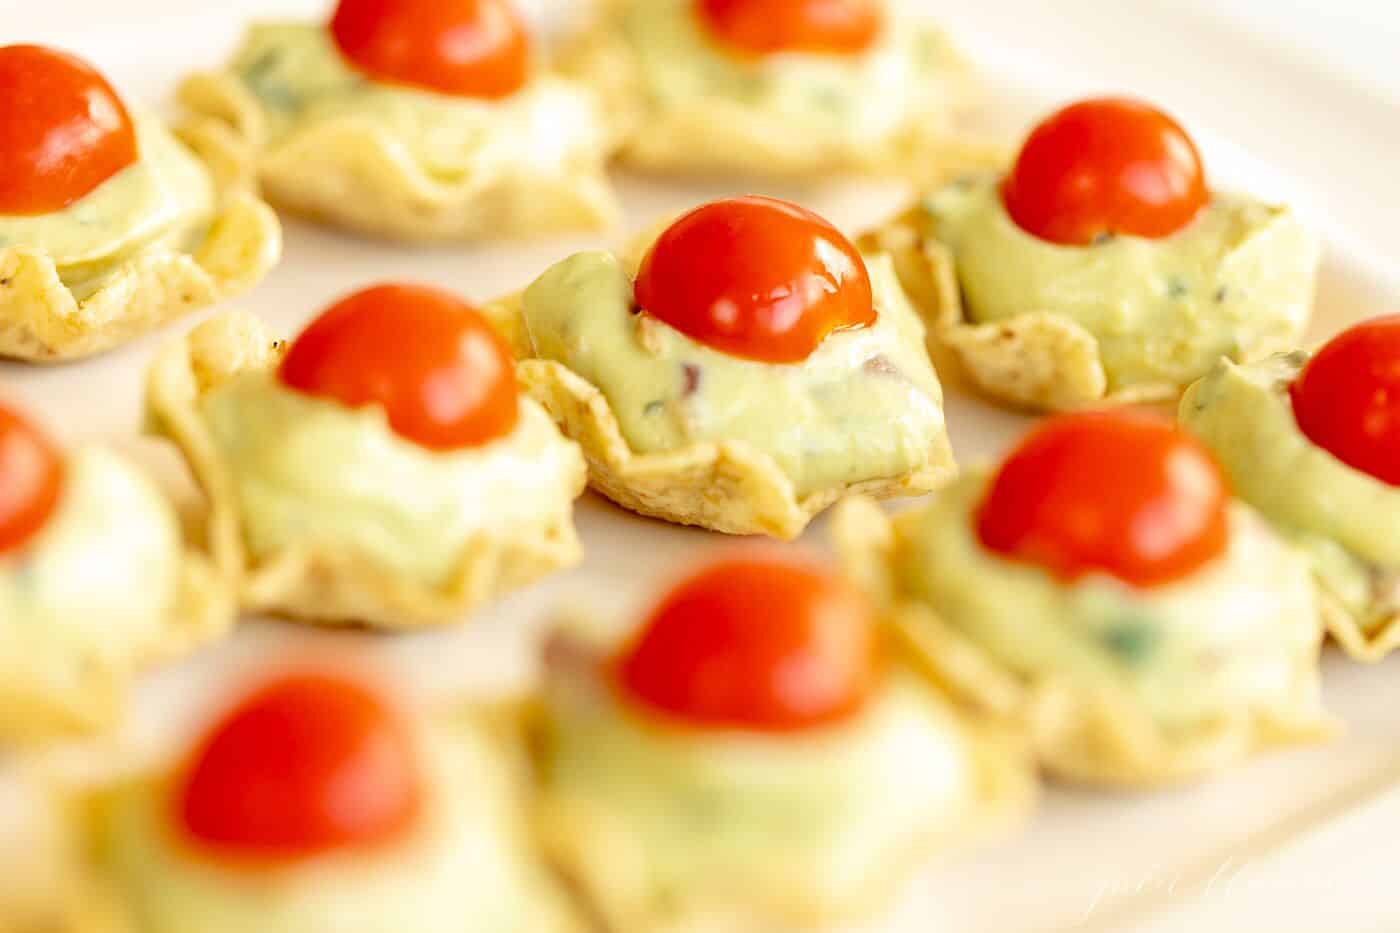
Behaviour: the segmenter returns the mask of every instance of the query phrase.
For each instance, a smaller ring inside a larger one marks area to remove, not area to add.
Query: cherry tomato
[[[324,674],[296,674],[274,681],[249,696],[219,723],[196,750],[176,794],[178,824],[195,843],[227,858],[265,862],[294,861],[341,849],[371,847],[393,842],[414,823],[421,806],[421,784],[414,744],[409,728],[379,695],[355,682]]]
[[[1219,467],[1199,443],[1170,421],[1144,413],[1121,411],[1078,413],[1050,418],[1033,430],[1001,466],[974,517],[981,542],[989,551],[1046,568],[1061,580],[1072,581],[1092,572],[1103,572],[1135,586],[1147,587],[1183,579],[1222,553],[1228,542],[1226,485]]]
[[[1102,235],[1123,234],[1149,238],[1164,238],[1187,226],[1210,200],[1202,160],[1189,134],[1167,114],[1146,105],[1122,99],[1093,99],[1074,104],[1052,115],[1031,132],[1003,186],[1003,198],[1010,216],[1023,230],[1045,241],[1083,247]]]
[[[472,307],[448,293],[425,287],[406,285],[381,285],[353,294],[325,311],[293,343],[281,365],[280,376],[286,386],[309,394],[335,399],[350,407],[383,405],[391,428],[405,438],[430,449],[445,451],[481,445],[511,432],[518,417],[518,391],[511,353],[489,323]]]
[[[818,569],[787,560],[763,557],[726,560],[707,567],[672,591],[652,613],[639,634],[614,662],[617,681],[624,694],[655,710],[695,725],[765,732],[788,732],[834,722],[857,712],[872,691],[879,669],[878,633],[869,605],[848,584]]]
[[[760,55],[778,53],[857,54],[866,50],[876,41],[884,27],[883,9],[879,0],[697,0],[697,8],[704,22],[725,43],[744,52]]]
[[[1344,463],[1390,485],[1400,486],[1400,315],[1390,315],[1363,322],[1337,335],[1314,355],[1290,389],[1293,408],[1299,428],[1314,443],[1330,452]]]
[[[0,404],[0,555],[18,549],[41,530],[60,500],[65,472],[63,461],[56,449],[34,426],[11,409]]]
[[[713,202],[687,213],[662,234],[643,260],[635,285],[635,301],[648,313],[702,343],[735,356],[775,363],[791,363],[805,360],[832,331],[872,324],[876,319],[870,280],[862,257],[850,241],[828,222],[801,207],[774,199],[750,196]]]
[[[341,51],[352,64],[373,79],[407,85],[454,96],[496,99],[512,95],[527,82],[530,58],[529,34],[511,0],[340,0],[329,28]]]
[[[135,163],[139,155],[131,117],[114,90],[102,76],[82,60],[63,52],[32,45],[11,45],[0,48],[0,214],[31,215],[60,211],[88,194],[117,173]]]

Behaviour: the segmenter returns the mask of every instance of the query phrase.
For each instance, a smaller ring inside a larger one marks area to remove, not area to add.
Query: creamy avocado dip
[[[927,96],[943,92],[938,82],[955,57],[943,34],[918,24],[890,24],[875,46],[858,55],[783,54],[756,58],[726,49],[710,35],[696,13],[693,0],[634,0],[621,12],[619,27],[637,60],[645,92],[656,108],[701,108],[710,100],[738,104],[772,118],[773,132],[803,136],[824,135],[846,141],[853,151],[879,143],[900,126],[910,113],[923,107]]]
[[[41,249],[52,259],[63,281],[80,299],[97,289],[105,274],[142,251],[162,246],[188,251],[205,232],[215,206],[214,188],[206,168],[155,119],[140,117],[135,120],[140,159],[64,210],[42,215],[0,215],[0,248],[11,246]]]
[[[605,394],[629,445],[635,453],[657,453],[707,441],[743,441],[770,455],[793,482],[799,496],[840,485],[904,474],[927,464],[931,448],[945,431],[941,388],[924,348],[924,327],[903,294],[887,256],[867,257],[879,320],[872,326],[832,333],[808,359],[798,364],[773,364],[737,358],[709,348],[633,308],[633,282],[616,257],[604,252],[585,252],[554,265],[526,290],[523,302],[524,321],[535,355],[562,363]]]
[[[151,482],[116,456],[96,448],[84,448],[69,457],[60,504],[37,536],[17,551],[0,559],[0,657],[22,659],[32,663],[43,654],[84,652],[113,657],[142,650],[155,643],[175,602],[183,550],[176,515]]]
[[[1190,225],[1170,236],[1156,240],[1124,235],[1108,236],[1086,247],[1056,245],[1027,234],[1009,217],[1000,194],[1000,177],[990,173],[962,177],[927,198],[922,205],[926,235],[945,244],[953,255],[967,315],[973,323],[994,322],[1037,310],[1062,315],[1084,327],[1097,341],[1111,392],[1132,385],[1161,384],[1184,386],[1203,375],[1222,356],[1236,357],[1273,342],[1294,342],[1310,315],[1319,250],[1318,241],[1288,209],[1233,195],[1218,194]]]
[[[447,452],[429,451],[392,432],[380,407],[353,408],[286,389],[266,372],[245,374],[208,394],[200,403],[207,427],[234,482],[245,543],[255,559],[267,558],[289,548],[352,549],[388,569],[431,587],[449,583],[471,541],[517,535],[521,527],[547,526],[567,512],[578,490],[571,478],[580,473],[578,449],[560,437],[552,421],[536,403],[522,398],[517,427],[508,435],[476,448]]]
[[[1288,391],[1310,358],[1308,353],[1296,350],[1243,366],[1224,360],[1185,394],[1180,407],[1180,421],[1207,444],[1230,476],[1236,493],[1303,545],[1325,587],[1363,621],[1363,627],[1392,613],[1400,604],[1395,584],[1400,568],[1400,490],[1343,463],[1303,434],[1296,421]]]
[[[894,571],[899,589],[924,602],[1013,672],[1027,678],[1062,677],[1072,684],[1112,686],[1122,690],[1166,729],[1186,729],[1254,708],[1286,707],[1294,701],[1299,681],[1310,674],[1321,634],[1305,558],[1276,536],[1246,505],[1232,505],[1228,551],[1187,579],[1147,589],[1134,588],[1101,574],[1064,584],[1039,567],[1002,558],[982,548],[971,519],[988,480],[985,472],[967,475],[938,494],[928,508],[897,517]]]
[[[544,753],[548,795],[593,813],[593,824],[630,836],[638,852],[645,853],[645,889],[635,895],[668,903],[727,887],[737,893],[783,891],[792,878],[810,879],[811,889],[837,899],[881,881],[870,874],[891,868],[891,857],[907,853],[920,834],[957,823],[977,801],[976,753],[951,708],[911,675],[897,670],[851,721],[807,732],[772,736],[700,729],[666,723],[625,704],[601,683],[571,684],[559,677],[548,697],[549,739]]]
[[[103,812],[109,814],[100,855],[113,874],[139,933],[244,933],[254,930],[298,933],[461,933],[465,929],[487,933],[558,933],[563,930],[554,893],[515,847],[521,842],[495,748],[473,733],[433,737],[424,778],[430,782],[425,811],[407,838],[376,850],[325,856],[282,868],[252,868],[229,864],[195,849],[172,823],[171,782],[148,781],[119,789]]]
[[[261,104],[273,145],[294,132],[332,120],[347,119],[387,131],[410,152],[429,175],[441,182],[461,181],[496,164],[566,166],[581,152],[595,153],[602,145],[591,102],[570,85],[542,74],[512,96],[499,101],[454,96],[372,81],[350,68],[325,26],[317,24],[265,24],[252,26],[231,68]]]

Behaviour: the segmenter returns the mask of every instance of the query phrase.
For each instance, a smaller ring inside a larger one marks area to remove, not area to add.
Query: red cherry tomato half
[[[1122,99],[1093,99],[1074,104],[1052,115],[1031,132],[1003,186],[1003,199],[1010,216],[1023,230],[1041,239],[1062,245],[1084,246],[1103,235],[1122,234],[1151,238],[1163,238],[1187,226],[1210,200],[1202,161],[1190,135],[1168,115],[1144,104]]]
[[[518,391],[512,357],[499,335],[477,311],[451,294],[430,288],[407,285],[381,285],[350,295],[323,313],[293,343],[281,365],[280,378],[288,387],[313,395],[335,399],[348,406],[383,405],[392,429],[407,439],[433,450],[454,450],[483,444],[509,433],[518,417]]]
[[[696,6],[707,27],[725,43],[744,52],[760,55],[778,53],[857,54],[866,50],[876,41],[884,27],[883,9],[879,0],[697,0]]]
[[[810,211],[777,199],[749,196],[709,203],[686,214],[663,233],[644,258],[635,285],[635,301],[648,313],[702,343],[735,356],[773,363],[791,363],[805,360],[832,331],[870,325],[876,320],[871,283],[864,261],[852,243],[832,225]]]
[[[512,95],[528,81],[530,49],[528,30],[510,0],[340,0],[329,28],[341,51],[352,64],[372,78],[456,96],[496,99]]]
[[[0,48],[0,214],[31,215],[61,211],[137,161],[138,151],[134,128],[127,110],[109,83],[85,62],[66,53],[33,45],[13,45]]]
[[[226,858],[264,862],[293,861],[348,848],[368,848],[392,842],[411,826],[420,810],[421,784],[414,744],[408,727],[381,697],[362,685],[330,675],[300,674],[271,682],[244,700],[215,727],[195,752],[176,797],[178,823],[195,843]]]
[[[63,461],[56,449],[34,426],[11,409],[0,404],[0,554],[17,550],[41,530],[60,500],[65,472]]]
[[[695,725],[765,732],[794,731],[837,721],[857,712],[873,689],[879,666],[878,634],[870,608],[858,593],[835,577],[803,564],[774,558],[733,559],[711,565],[677,587],[655,609],[636,638],[616,660],[616,677],[622,692],[646,706]]]
[[[1336,336],[1314,355],[1290,389],[1293,407],[1298,426],[1308,438],[1346,464],[1392,486],[1400,486],[1400,315],[1390,315],[1363,322]]]
[[[1072,581],[1092,572],[1104,572],[1132,585],[1147,587],[1183,579],[1222,553],[1228,543],[1227,507],[1228,493],[1222,473],[1206,449],[1168,420],[1144,413],[1119,411],[1069,414],[1051,418],[1032,431],[1003,464],[990,485],[974,519],[981,542],[989,551],[1045,568],[1062,580]]]

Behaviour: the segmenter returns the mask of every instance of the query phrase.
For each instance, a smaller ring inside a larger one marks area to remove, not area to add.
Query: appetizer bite
[[[365,234],[403,240],[459,241],[608,226],[619,212],[603,168],[613,146],[593,94],[581,85],[543,72],[534,64],[531,39],[511,0],[340,0],[329,23],[274,23],[254,25],[228,67],[187,78],[179,92],[180,103],[192,114],[184,135],[232,178],[257,182],[277,207]]]
[[[796,537],[815,514],[852,490],[882,496],[918,494],[934,488],[955,471],[944,419],[941,386],[925,351],[923,325],[902,292],[887,256],[863,256],[830,223],[795,205],[767,198],[747,197],[709,203],[683,216],[651,243],[639,266],[606,252],[583,252],[551,267],[517,299],[494,308],[522,357],[521,380],[587,453],[593,487],[622,506],[646,515],[731,533]]]
[[[1033,797],[1033,777],[1022,747],[994,727],[965,720],[941,693],[912,674],[884,645],[871,606],[851,586],[811,565],[755,554],[711,563],[671,591],[621,649],[575,625],[559,630],[545,648],[546,687],[535,744],[541,781],[538,823],[550,855],[583,891],[608,929],[633,933],[749,931],[821,926],[860,919],[879,910],[922,860],[1023,814]]]
[[[513,362],[501,339],[480,314],[451,294],[420,286],[383,285],[352,294],[323,313],[289,345],[269,339],[255,317],[234,314],[209,321],[161,353],[149,376],[148,407],[154,428],[178,444],[209,500],[209,546],[220,571],[236,582],[243,607],[327,623],[360,623],[392,629],[451,623],[492,597],[579,561],[582,552],[572,522],[572,503],[584,490],[587,470],[577,446],[563,437],[538,403],[519,396]]]
[[[1331,728],[1319,706],[1317,665],[1321,636],[1315,593],[1305,559],[1248,506],[1231,500],[1221,472],[1202,445],[1167,420],[1143,413],[1120,411],[1061,415],[1037,426],[994,473],[975,471],[939,493],[930,507],[889,520],[869,502],[852,502],[838,514],[836,536],[849,570],[887,605],[901,632],[948,683],[965,683],[962,693],[976,703],[1021,718],[1046,768],[1062,778],[1095,783],[1146,785],[1200,778],[1266,748],[1322,738]]]
[[[176,511],[149,479],[118,457],[98,447],[84,447],[63,455],[35,426],[10,407],[0,406],[0,742],[27,742],[97,731],[114,725],[122,713],[129,682],[141,668],[178,655],[225,633],[234,621],[233,599],[205,561],[184,549]]]
[[[563,933],[581,929],[556,887],[525,852],[526,826],[518,794],[517,759],[486,721],[414,721],[372,687],[342,675],[302,672],[282,675],[254,691],[218,720],[180,766],[102,789],[88,808],[95,869],[125,904],[129,933],[176,933],[265,930],[280,933],[462,933]]]
[[[849,172],[928,175],[932,166],[977,152],[957,142],[957,121],[973,101],[970,69],[941,31],[901,15],[898,3],[881,0],[593,0],[591,23],[562,51],[560,67],[597,90],[610,107],[610,119],[622,139],[621,158],[632,166],[656,172],[799,176]]]
[[[40,363],[76,359],[111,349],[192,310],[253,287],[280,258],[280,227],[271,209],[248,193],[221,195],[208,168],[152,117],[131,114],[106,80],[85,62],[64,52],[31,45],[0,46],[0,356]]]
[[[1241,366],[1226,359],[1184,395],[1179,419],[1215,452],[1238,492],[1306,551],[1320,585],[1327,627],[1348,653],[1362,660],[1378,660],[1400,644],[1400,494],[1400,328],[1400,315],[1366,320],[1339,335],[1315,352],[1293,351]]]
[[[1009,171],[966,175],[927,195],[919,204],[862,243],[892,253],[905,288],[928,319],[933,340],[953,352],[976,385],[996,399],[1034,409],[1067,409],[1102,403],[1172,400],[1224,355],[1238,361],[1295,343],[1310,316],[1319,249],[1318,239],[1285,207],[1211,190],[1193,140],[1170,116],[1141,103],[1118,99],[1094,99],[1074,104],[1052,115],[1033,130]]]

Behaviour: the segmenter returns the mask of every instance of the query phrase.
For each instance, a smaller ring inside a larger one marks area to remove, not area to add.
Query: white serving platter
[[[1363,668],[1330,652],[1325,664],[1327,702],[1350,727],[1333,745],[1268,757],[1197,788],[1145,795],[1111,795],[1052,788],[1026,831],[937,868],[911,885],[907,899],[870,933],[1108,930],[1391,930],[1400,928],[1400,900],[1388,897],[1394,839],[1400,835],[1400,660]],[[922,5],[956,32],[990,76],[997,125],[1013,130],[1061,99],[1102,91],[1141,93],[1174,111],[1197,135],[1216,183],[1289,199],[1325,232],[1328,246],[1314,336],[1370,314],[1400,309],[1400,283],[1388,258],[1400,255],[1394,166],[1400,163],[1400,108],[1165,0],[1125,4],[1094,0],[930,0]],[[556,606],[582,604],[624,623],[667,579],[703,555],[732,543],[717,536],[643,520],[590,496],[579,505],[579,525],[589,554],[583,566],[505,600],[457,630],[400,638],[318,632],[252,619],[231,641],[145,681],[124,734],[63,754],[76,767],[97,760],[107,767],[159,752],[200,718],[234,678],[306,653],[343,652],[373,661],[426,699],[508,689],[529,683],[534,639]],[[313,16],[327,6],[318,0],[128,0],[63,0],[48,5],[0,0],[0,42],[43,41],[70,47],[99,64],[137,104],[164,106],[179,74],[222,60],[251,15]],[[284,263],[264,285],[238,302],[289,334],[336,296],[374,280],[432,281],[480,300],[521,287],[558,257],[610,241],[594,236],[463,250],[418,250],[373,243],[290,222]],[[0,365],[0,393],[25,405],[65,441],[103,439],[131,452],[179,488],[189,488],[171,451],[138,437],[142,375],[158,336],[99,360],[53,370]],[[898,186],[845,185],[803,190],[743,180],[701,186],[622,178],[629,229],[713,196],[752,191],[794,197],[854,230],[880,219],[908,197]],[[953,392],[948,403],[954,443],[963,464],[997,455],[1029,422]],[[820,520],[798,546],[822,549],[826,529]],[[556,15],[573,3],[541,0]]]

